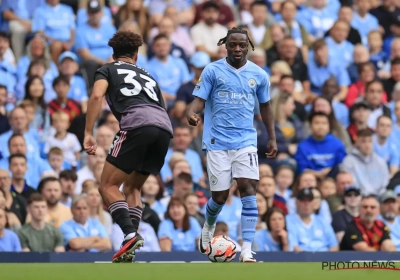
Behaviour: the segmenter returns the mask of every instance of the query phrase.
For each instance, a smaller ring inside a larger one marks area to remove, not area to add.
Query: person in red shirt
[[[359,130],[366,129],[370,129],[368,126],[367,122],[369,118],[371,110],[370,106],[369,105],[366,101],[361,101],[354,104],[351,109],[351,123],[347,129],[353,144],[354,144],[357,138],[357,133]]]
[[[57,98],[53,100],[49,103],[49,112],[51,117],[56,111],[62,111],[68,114],[70,122],[76,117],[80,115],[82,112],[80,104],[76,101],[68,98],[68,93],[70,89],[70,86],[68,78],[63,76],[58,76],[60,77],[55,78],[53,82],[53,87],[57,95]]]

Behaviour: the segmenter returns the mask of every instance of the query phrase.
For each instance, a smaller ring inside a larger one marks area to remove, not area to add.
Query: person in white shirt
[[[96,151],[96,155],[90,156],[88,156],[87,161],[87,165],[86,165],[80,169],[77,173],[78,178],[76,184],[75,194],[80,194],[82,190],[82,184],[87,180],[91,180],[96,181],[93,172],[95,167],[98,162],[105,162],[107,154],[105,150],[100,147],[98,147]]]
[[[221,38],[225,37],[227,32],[227,28],[217,23],[218,17],[219,19],[220,8],[218,4],[212,1],[209,1],[204,4],[202,12],[204,21],[197,24],[192,27],[191,32],[191,36],[194,43],[196,47],[196,51],[203,51],[208,53],[212,59],[218,59],[218,42]]]

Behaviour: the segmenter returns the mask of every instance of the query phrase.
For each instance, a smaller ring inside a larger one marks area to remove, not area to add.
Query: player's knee
[[[257,181],[252,179],[248,179],[242,178],[241,179],[237,179],[238,189],[240,193],[241,197],[255,195],[256,193],[257,185]]]
[[[217,192],[212,192],[212,198],[214,202],[221,205],[225,203],[229,195],[229,190],[225,191]]]

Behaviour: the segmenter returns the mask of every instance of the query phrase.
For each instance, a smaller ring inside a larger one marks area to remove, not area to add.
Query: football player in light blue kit
[[[187,117],[190,125],[196,126],[199,120],[198,113],[202,111],[205,104],[205,114],[203,138],[203,150],[207,150],[207,167],[212,195],[206,206],[206,221],[203,227],[199,245],[200,252],[206,255],[209,251],[209,244],[213,236],[216,220],[228,197],[230,188],[234,179],[237,183],[243,205],[241,217],[243,245],[240,257],[240,262],[255,262],[251,249],[256,227],[258,214],[256,199],[256,189],[259,178],[257,147],[257,133],[253,125],[255,100],[257,96],[260,103],[260,112],[270,138],[267,144],[268,149],[267,158],[276,158],[277,149],[272,112],[270,104],[269,88],[270,84],[268,75],[264,70],[246,59],[249,44],[254,48],[252,43],[249,39],[246,31],[239,28],[229,30],[227,36],[219,41],[218,45],[226,44],[228,57],[209,64],[204,70],[192,94],[197,98],[188,106]]]

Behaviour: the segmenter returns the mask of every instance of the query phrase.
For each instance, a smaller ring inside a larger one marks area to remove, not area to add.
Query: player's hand
[[[97,145],[96,141],[93,136],[94,135],[85,135],[85,136],[83,144],[84,148],[87,153],[87,154],[91,155],[95,155],[97,147]]]
[[[193,113],[192,115],[187,115],[187,119],[189,124],[192,126],[197,126],[197,125],[200,121],[200,117],[196,114]]]
[[[278,152],[276,140],[269,140],[267,145],[268,153],[266,153],[267,158],[275,158],[277,156],[277,152]]]

